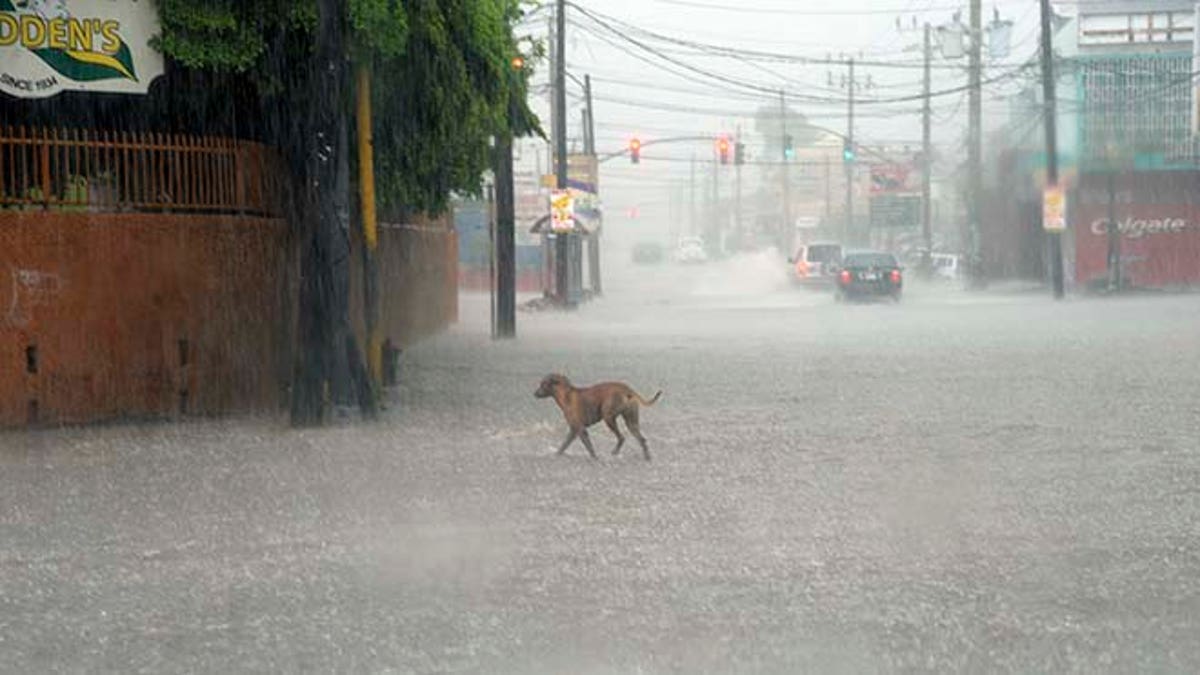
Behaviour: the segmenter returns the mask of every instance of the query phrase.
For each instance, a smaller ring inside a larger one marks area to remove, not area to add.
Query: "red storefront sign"
[[[1134,286],[1156,288],[1200,284],[1200,172],[1138,172],[1118,175],[1114,181],[1114,217],[1119,235],[1122,276]],[[1109,202],[1108,179],[1105,175],[1083,174],[1076,200],[1069,210],[1075,239],[1075,276],[1078,283],[1085,284],[1107,277]]]

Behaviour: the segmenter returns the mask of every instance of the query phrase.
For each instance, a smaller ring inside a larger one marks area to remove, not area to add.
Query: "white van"
[[[814,242],[801,245],[793,257],[788,260],[793,265],[794,279],[797,283],[809,285],[817,285],[831,283],[841,263],[844,249],[840,243],[832,242]]]

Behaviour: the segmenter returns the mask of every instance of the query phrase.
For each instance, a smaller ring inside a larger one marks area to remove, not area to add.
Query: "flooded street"
[[[405,353],[391,406],[378,424],[295,432],[276,420],[232,420],[73,429],[0,435],[0,672],[187,672],[288,671],[608,673],[960,671],[1045,672],[1200,670],[1200,456],[1197,452],[1200,301],[1193,295],[1052,302],[1045,293],[912,287],[901,304],[840,305],[824,294],[793,289],[761,259],[702,267],[625,269],[613,274],[606,297],[573,314],[520,314],[519,340],[495,344],[486,338],[487,300],[466,295],[458,328]],[[616,378],[664,399],[641,418],[655,461],[646,464],[631,443],[618,458],[603,424],[592,430],[602,460],[591,461],[580,444],[555,457],[566,428],[556,407],[531,396],[542,374],[560,370],[581,384]]]

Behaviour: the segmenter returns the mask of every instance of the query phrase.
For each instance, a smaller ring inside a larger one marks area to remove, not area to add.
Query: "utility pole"
[[[1058,176],[1056,138],[1056,101],[1051,34],[1051,9],[1048,0],[1040,0],[1041,44],[1041,60],[1043,84],[1043,95],[1045,108],[1044,121],[1046,148],[1046,173],[1047,187],[1054,187],[1058,185]],[[1049,238],[1051,270],[1054,297],[1061,300],[1064,296],[1064,276],[1062,254],[1061,232],[1056,230],[1047,232]]]
[[[932,216],[931,193],[932,152],[931,135],[931,66],[932,52],[931,27],[929,23],[924,23],[923,109],[922,132],[922,168],[923,172],[922,187],[922,230],[924,249],[922,256],[922,273],[928,275],[932,272]]]
[[[592,167],[598,167],[596,163],[595,130],[594,110],[590,74],[585,74],[584,82],[586,109],[585,140],[585,152],[590,158]],[[602,296],[602,285],[600,251],[600,240],[601,232],[598,230],[591,233],[588,240],[589,268],[592,291],[595,296]],[[597,168],[597,174],[592,176],[597,192],[599,179]]]
[[[784,249],[790,248],[792,244],[791,240],[793,227],[791,211],[790,178],[790,167],[788,153],[787,104],[784,91],[780,89],[780,98],[781,145],[782,151],[781,176],[781,185],[783,214],[779,237],[780,246]]]
[[[824,152],[823,156],[825,203],[825,227],[829,227],[832,212],[831,208],[831,161],[828,152]]]
[[[847,161],[845,157],[843,162],[845,170],[846,185],[845,204],[845,235],[844,240],[848,242],[857,240],[857,235],[854,231],[853,204],[854,174],[854,161]],[[855,95],[854,58],[849,58],[848,63],[849,74],[847,83],[848,89],[848,113],[847,122],[848,126],[846,142],[852,153],[855,147],[854,138],[854,113]]]
[[[493,338],[512,338],[516,336],[515,202],[515,190],[513,170],[513,137],[510,129],[505,129],[496,139],[493,170],[495,210],[494,227],[494,255],[496,270],[493,280],[495,289],[495,324]],[[516,101],[510,97],[508,108],[509,120],[514,119],[517,111]]]
[[[368,65],[360,64],[357,68],[356,106],[360,202],[363,236],[364,311],[367,337],[367,366],[372,386],[377,393],[381,391],[383,384],[383,342],[377,254],[378,236],[373,159],[373,139],[371,97],[371,73]]]
[[[556,186],[559,191],[568,189],[567,123],[566,110],[566,42],[565,38],[566,26],[566,0],[556,0],[556,10],[554,76],[555,87],[554,96],[554,107],[555,111],[553,133],[555,148],[556,170]],[[563,232],[555,234],[555,279],[557,302],[561,307],[571,307],[569,283],[571,249],[569,239],[574,234]]]
[[[969,97],[969,139],[968,156],[969,170],[968,227],[968,260],[967,270],[971,287],[980,288],[986,283],[984,274],[981,250],[982,163],[982,89],[981,74],[982,47],[981,0],[971,0],[970,7]]]
[[[693,235],[697,232],[696,225],[696,160],[694,152],[691,159],[690,174],[690,203],[688,227],[688,235]]]
[[[720,250],[721,226],[719,184],[719,176],[720,162],[715,146],[713,152],[711,194],[712,201],[710,211],[711,225],[705,240],[710,252],[715,256]]]
[[[740,156],[737,149],[741,147],[741,130],[739,124],[735,133],[734,149],[735,155],[735,220],[736,240],[739,247],[743,245],[741,241],[744,231],[743,227],[742,206],[742,164],[738,159]]]

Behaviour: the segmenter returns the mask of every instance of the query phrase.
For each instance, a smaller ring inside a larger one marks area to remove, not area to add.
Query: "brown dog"
[[[574,387],[564,375],[550,374],[545,377],[533,395],[537,398],[553,398],[562,411],[570,429],[568,436],[559,449],[557,454],[563,454],[576,437],[580,438],[593,459],[597,458],[588,433],[587,428],[603,420],[617,437],[617,443],[612,454],[618,455],[625,440],[618,427],[617,417],[623,418],[628,431],[638,440],[646,460],[650,462],[650,455],[645,438],[641,434],[639,426],[639,405],[653,406],[663,394],[659,390],[651,400],[646,400],[623,383],[610,382],[583,388]]]

